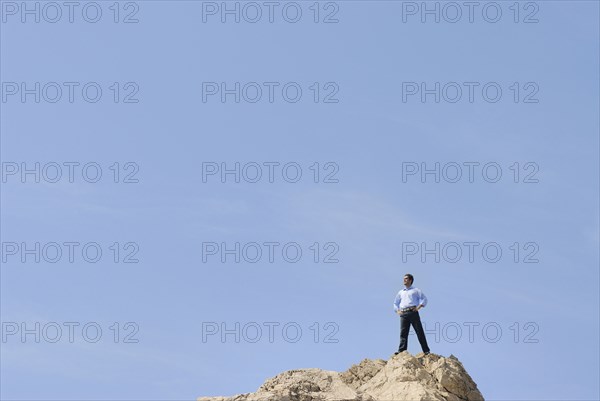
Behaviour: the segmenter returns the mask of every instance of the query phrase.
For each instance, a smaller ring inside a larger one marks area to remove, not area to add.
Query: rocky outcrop
[[[228,397],[200,397],[197,401],[413,401],[483,401],[484,399],[477,386],[457,358],[452,355],[447,358],[434,354],[425,355],[421,353],[414,356],[406,352],[391,357],[388,361],[380,359],[375,360],[365,359],[344,372],[327,371],[315,368],[293,370],[287,371],[265,381],[255,393],[249,393]]]

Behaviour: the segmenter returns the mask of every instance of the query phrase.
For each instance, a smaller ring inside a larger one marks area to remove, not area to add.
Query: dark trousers
[[[417,312],[411,312],[401,315],[400,319],[401,323],[400,339],[400,343],[398,352],[401,352],[407,350],[408,344],[408,337],[411,323],[415,331],[423,352],[430,352],[420,318],[419,313]]]

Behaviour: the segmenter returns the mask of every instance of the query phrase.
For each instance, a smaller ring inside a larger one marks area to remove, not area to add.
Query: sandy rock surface
[[[197,401],[438,401],[483,401],[484,399],[477,386],[456,357],[452,356],[446,358],[435,354],[425,355],[421,353],[414,356],[406,352],[391,357],[388,361],[380,359],[375,360],[365,359],[344,372],[327,371],[315,368],[292,370],[284,372],[265,381],[256,392],[226,397],[199,397]]]

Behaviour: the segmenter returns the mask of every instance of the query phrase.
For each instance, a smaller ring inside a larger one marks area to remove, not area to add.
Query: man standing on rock
[[[412,324],[423,351],[425,355],[429,354],[430,350],[428,346],[418,311],[427,305],[427,299],[425,295],[420,289],[413,287],[414,277],[410,274],[405,274],[403,281],[405,287],[399,291],[394,301],[394,311],[400,315],[401,321],[400,344],[397,354],[407,350],[410,325]]]

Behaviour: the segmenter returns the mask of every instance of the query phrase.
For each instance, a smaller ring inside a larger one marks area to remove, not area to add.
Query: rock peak
[[[199,397],[197,401],[484,401],[483,397],[476,385],[459,360],[453,354],[446,358],[440,355],[419,353],[414,356],[407,352],[391,356],[389,360],[377,359],[365,359],[354,365],[344,372],[329,371],[316,368],[289,370],[266,380],[255,393],[241,394],[229,397]]]

